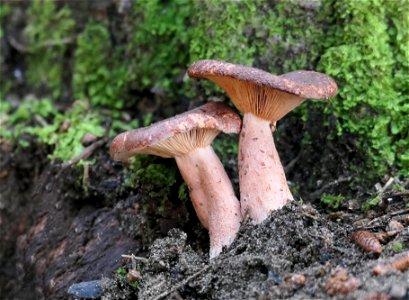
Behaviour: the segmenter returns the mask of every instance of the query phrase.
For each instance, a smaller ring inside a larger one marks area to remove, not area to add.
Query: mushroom
[[[200,107],[154,124],[148,127],[136,129],[119,134],[113,141],[110,147],[111,159],[128,162],[129,158],[140,153],[151,154],[166,158],[175,158],[177,164],[182,176],[188,187],[191,200],[198,217],[202,225],[209,230],[210,244],[210,258],[216,257],[222,250],[223,246],[229,246],[233,241],[238,231],[242,219],[239,202],[235,194],[231,183],[219,159],[211,146],[212,141],[221,131],[227,133],[239,133],[241,125],[240,117],[229,107],[220,103],[210,102]]]
[[[288,186],[283,168],[272,137],[271,130],[275,128],[275,123],[290,111],[299,105],[307,98],[320,99],[332,97],[337,93],[337,86],[335,81],[325,74],[311,71],[295,71],[280,76],[276,76],[258,69],[214,60],[200,60],[188,68],[188,76],[199,79],[208,79],[224,89],[237,108],[244,113],[242,130],[240,135],[238,165],[239,163],[239,172],[241,210],[244,218],[249,217],[256,223],[260,223],[270,215],[272,211],[280,208],[293,198]]]

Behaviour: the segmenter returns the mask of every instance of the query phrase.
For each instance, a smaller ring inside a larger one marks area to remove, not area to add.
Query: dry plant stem
[[[183,178],[188,186],[191,200],[201,223],[209,230],[210,242],[210,258],[216,257],[222,250],[223,246],[229,246],[233,241],[239,229],[241,220],[240,204],[234,193],[232,185],[225,171],[223,166],[211,146],[207,146],[180,156],[175,157],[178,166]]]
[[[276,149],[270,127],[270,122],[259,118],[250,113],[244,114],[242,130],[240,135],[238,164],[239,168],[241,211],[244,218],[248,216],[256,223],[260,223],[268,217],[273,210],[280,209],[289,201],[294,199],[288,187],[283,167]]]

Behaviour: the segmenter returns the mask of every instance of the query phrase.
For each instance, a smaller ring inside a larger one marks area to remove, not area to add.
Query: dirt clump
[[[241,229],[236,240],[229,249],[210,262],[206,256],[197,253],[190,244],[185,233],[176,229],[170,231],[168,237],[156,240],[150,250],[148,261],[143,267],[141,273],[142,279],[138,287],[138,299],[172,299],[180,297],[184,299],[320,299],[332,297],[339,298],[358,299],[377,293],[387,295],[395,290],[408,293],[407,282],[409,278],[409,271],[393,273],[389,276],[372,277],[371,269],[379,261],[383,261],[384,251],[378,259],[374,254],[365,253],[351,241],[352,226],[327,220],[325,216],[309,205],[303,205],[292,203],[275,212],[264,222],[258,225],[244,224]],[[328,284],[336,273],[337,268],[345,269],[349,278],[341,278],[342,291],[338,295]],[[354,281],[353,288],[343,288],[350,278]],[[304,280],[293,282],[289,279],[295,274]]]

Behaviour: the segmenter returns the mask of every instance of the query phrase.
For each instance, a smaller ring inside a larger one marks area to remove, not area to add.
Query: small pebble
[[[334,270],[332,271],[330,277],[325,284],[324,289],[327,294],[331,296],[342,295],[346,295],[358,289],[359,283],[357,279],[353,276],[349,275],[347,269],[339,266]]]
[[[268,271],[268,275],[267,279],[272,281],[276,284],[277,284],[281,283],[282,279],[279,275],[270,271]]]
[[[395,283],[395,285],[394,283],[390,289],[389,294],[393,299],[405,299],[406,297],[407,291],[406,287],[405,287],[401,284]]]
[[[395,231],[399,232],[403,230],[404,228],[404,226],[399,222],[395,220],[391,220],[388,225],[386,229],[388,231]]]
[[[330,258],[330,254],[326,251],[322,251],[320,254],[320,264],[325,264]]]
[[[17,68],[13,70],[13,74],[15,79],[20,83],[22,83],[24,78],[23,77],[23,71],[19,68]]]
[[[68,290],[68,293],[73,295],[76,297],[87,299],[95,299],[101,297],[103,293],[103,289],[102,289],[98,280],[92,280],[94,281],[83,282],[77,283],[70,286]]]
[[[305,276],[302,274],[291,274],[287,276],[286,275],[285,280],[284,278],[285,282],[293,284],[297,286],[304,286],[305,282]]]
[[[81,144],[84,146],[85,146],[89,145],[93,143],[98,139],[97,136],[94,135],[89,133],[85,133],[81,140]]]
[[[142,279],[141,273],[136,270],[129,270],[128,274],[127,275],[127,279],[129,283],[133,283],[140,280],[141,279]]]

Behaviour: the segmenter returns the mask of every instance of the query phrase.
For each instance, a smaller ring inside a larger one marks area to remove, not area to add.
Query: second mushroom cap
[[[127,162],[129,158],[139,153],[152,154],[167,158],[185,154],[198,146],[210,144],[219,132],[230,133],[240,133],[241,121],[239,116],[229,107],[220,103],[210,102],[202,106],[168,119],[155,123],[148,127],[144,128],[139,128],[119,134],[111,143],[110,154],[113,159]],[[182,135],[190,135],[191,139],[184,139]],[[170,142],[173,147],[168,147]]]

